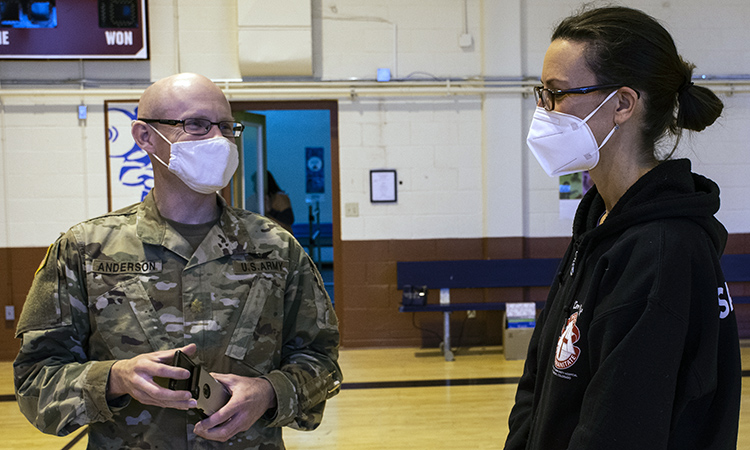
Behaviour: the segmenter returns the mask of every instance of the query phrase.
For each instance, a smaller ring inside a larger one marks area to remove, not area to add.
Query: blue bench
[[[722,256],[721,261],[722,269],[724,273],[726,281],[729,283],[750,282],[750,254],[734,254]],[[732,296],[732,300],[734,304],[746,304],[750,303],[750,296]]]
[[[554,277],[561,259],[555,258],[546,259],[472,260],[420,261],[397,262],[397,287],[402,290],[406,286],[425,286],[429,289],[494,288],[527,287],[549,287]],[[443,312],[444,318],[442,350],[447,362],[454,359],[450,344],[450,314],[455,311],[486,310],[505,310],[505,302],[483,302],[481,303],[460,303],[413,305],[402,305],[399,310],[403,312]],[[538,302],[537,308],[542,308],[545,302]]]
[[[750,282],[750,254],[732,254],[730,255],[723,255],[721,259],[722,268],[727,282]]]
[[[425,286],[430,289],[495,288],[524,287],[547,287],[551,285],[561,260],[554,258],[540,258],[538,259],[516,259],[416,261],[397,262],[397,288],[402,290],[406,286]],[[505,302],[485,302],[481,303],[460,303],[413,305],[401,305],[399,312],[442,312],[444,316],[444,330],[442,348],[446,361],[450,361],[454,359],[450,344],[450,314],[455,311],[486,310],[505,310]],[[750,254],[723,255],[721,262],[726,281],[730,283],[750,282]],[[734,304],[750,303],[750,296],[732,296]],[[543,308],[545,302],[537,302],[537,309]]]

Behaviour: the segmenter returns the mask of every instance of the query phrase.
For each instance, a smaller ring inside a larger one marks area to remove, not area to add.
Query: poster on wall
[[[324,147],[305,147],[306,191],[306,202],[309,203],[317,202],[318,203],[322,201],[324,196],[325,190],[324,151]]]
[[[145,0],[1,0],[0,5],[0,59],[148,59],[147,22]]]
[[[572,220],[583,196],[593,185],[588,171],[564,175],[559,177],[559,190],[560,212],[560,219],[567,219]]]
[[[137,118],[138,105],[137,101],[105,101],[105,112],[107,171],[108,199],[109,211],[120,209],[143,200],[153,186],[153,170],[148,154],[137,145],[131,135],[131,122]]]

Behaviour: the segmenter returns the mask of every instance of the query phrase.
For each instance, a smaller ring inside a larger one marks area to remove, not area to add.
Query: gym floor
[[[508,431],[507,420],[513,402],[517,380],[523,369],[523,361],[505,361],[501,347],[476,347],[458,349],[453,362],[446,362],[438,350],[406,348],[394,349],[341,349],[340,363],[345,377],[342,392],[328,402],[322,426],[313,432],[301,432],[286,428],[283,435],[286,445],[290,450],[345,449],[501,449]],[[33,428],[20,413],[13,397],[12,362],[0,362],[0,421],[4,423],[0,449],[81,450],[86,448],[85,429],[65,437],[47,436]],[[743,397],[738,448],[750,448],[750,397],[747,391],[750,387],[750,371],[743,373]],[[750,347],[742,347],[743,367],[750,365]]]

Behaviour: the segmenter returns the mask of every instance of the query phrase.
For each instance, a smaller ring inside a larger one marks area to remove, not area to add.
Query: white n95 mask
[[[239,159],[236,145],[224,137],[216,137],[208,139],[187,141],[171,142],[153,126],[149,125],[161,137],[170,144],[170,160],[168,165],[154,154],[155,158],[182,181],[191,189],[202,194],[209,194],[217,191],[227,186],[238,166]]]
[[[619,127],[616,124],[599,146],[592,131],[586,122],[610,99],[618,92],[614,91],[606,97],[604,101],[586,117],[582,119],[572,115],[554,111],[549,111],[537,105],[527,137],[527,144],[530,149],[546,173],[550,176],[559,176],[593,169],[599,163],[599,151]]]

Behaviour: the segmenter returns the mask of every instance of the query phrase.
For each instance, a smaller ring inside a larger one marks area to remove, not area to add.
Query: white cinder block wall
[[[341,217],[342,240],[569,236],[571,221],[558,218],[557,180],[546,176],[523,144],[534,105],[532,99],[519,94],[364,97],[339,100],[340,204],[359,203],[360,217]],[[576,1],[502,0],[313,0],[314,78],[321,80],[374,79],[376,68],[390,68],[396,78],[538,78],[553,24],[581,5]],[[47,95],[19,97],[7,94],[9,87],[0,84],[0,247],[45,247],[73,223],[106,212],[105,140],[103,100],[127,95],[86,96],[89,112],[87,121],[78,121],[75,111],[81,97]],[[237,12],[237,1],[225,0],[208,3],[196,0],[153,0],[149,2],[152,60],[138,65],[100,62],[60,63],[53,74],[40,72],[37,64],[0,62],[0,79],[65,79],[95,75],[106,78],[157,79],[178,71],[197,71],[216,78],[232,78],[237,57],[216,58],[233,47],[230,16]],[[743,19],[750,16],[750,3],[744,0],[717,0],[709,5],[699,0],[648,1],[632,0],[621,3],[641,8],[665,22],[684,57],[697,65],[696,75],[750,77],[750,30]],[[739,93],[723,96],[726,106],[724,117],[714,126],[682,142],[680,154],[692,158],[695,170],[716,180],[722,188],[721,219],[731,233],[750,233],[750,94]],[[372,205],[369,201],[369,169],[395,168],[400,178],[398,204]],[[468,32],[473,37],[473,46],[461,49],[458,36]]]
[[[85,218],[100,214],[107,211],[107,186],[105,166],[103,98],[87,100],[90,104],[88,119],[80,122],[77,117],[77,106],[82,100],[68,97],[13,97],[3,97],[0,113],[0,136],[2,175],[2,202],[0,206],[0,247],[23,247],[46,246],[56,239],[59,233]]]

